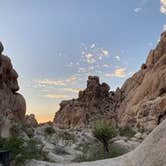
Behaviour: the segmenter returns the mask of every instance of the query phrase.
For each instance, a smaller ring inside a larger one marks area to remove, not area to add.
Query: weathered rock
[[[4,55],[2,55],[3,49],[4,49],[2,44],[0,41],[0,136],[5,137],[9,137],[11,133],[10,131],[13,126],[13,123],[18,122],[18,123],[22,123],[23,122],[25,117],[26,107],[25,101],[22,95],[16,92],[19,90],[18,82],[17,81],[18,75],[16,71],[13,68],[10,58]]]
[[[108,117],[108,121],[114,124],[116,120],[116,116],[115,112],[114,112],[119,105],[118,104],[121,99],[122,101],[122,93],[120,89],[117,89],[117,91],[112,93],[109,93],[110,86],[105,83],[100,84],[99,78],[95,76],[89,76],[88,79],[87,84],[87,88],[84,90],[79,92],[79,97],[76,99],[74,99],[66,101],[62,101],[60,105],[60,109],[56,114],[54,121],[55,122],[57,126],[62,127],[83,127],[91,125],[96,121],[100,120],[102,116],[104,119],[106,122]]]
[[[136,127],[149,132],[153,130],[166,116],[166,94],[164,89],[166,88],[166,36],[166,32],[162,34],[161,39],[159,43],[156,48],[149,53],[146,63],[146,68],[143,69],[134,74],[134,75],[125,82],[121,89],[125,93],[125,97],[123,101],[120,105],[120,107],[117,111],[118,115],[118,122],[122,127],[127,125],[132,127]]]
[[[28,127],[36,128],[38,125],[38,123],[36,119],[34,114],[29,114],[31,115],[26,115],[25,118],[25,125]]]

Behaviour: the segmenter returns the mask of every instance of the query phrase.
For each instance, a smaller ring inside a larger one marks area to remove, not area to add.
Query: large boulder
[[[8,137],[11,135],[11,131],[14,125],[15,125],[18,123],[20,124],[24,122],[25,115],[26,109],[26,105],[24,97],[20,94],[16,92],[19,90],[18,82],[17,81],[18,75],[16,71],[13,68],[10,58],[2,54],[4,48],[1,42],[0,43],[0,136],[4,137]]]

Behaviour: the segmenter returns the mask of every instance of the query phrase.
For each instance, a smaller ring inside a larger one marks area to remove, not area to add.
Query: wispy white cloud
[[[109,73],[105,74],[105,76],[110,77],[117,77],[122,78],[126,76],[126,68],[120,68],[116,69],[113,73]]]
[[[40,87],[49,85],[60,86],[65,86],[66,85],[65,81],[61,80],[53,80],[46,79],[42,80],[39,80],[38,82],[39,86],[42,86]]]
[[[76,81],[77,79],[78,78],[74,75],[71,75],[71,76],[67,78],[65,82],[68,83],[72,83]]]
[[[53,99],[65,99],[70,97],[71,96],[60,94],[48,94],[43,96],[46,98]]]
[[[96,62],[96,61],[93,54],[91,53],[87,53],[86,55],[85,53],[85,58],[87,62],[87,63],[91,63],[92,64]]]
[[[166,31],[166,24],[164,25],[163,26],[163,31]]]
[[[93,49],[97,46],[95,45],[97,44],[93,43],[90,48]]]
[[[138,13],[142,11],[142,8],[135,8],[133,11],[136,13]]]
[[[166,0],[160,0],[161,5],[160,10],[161,13],[166,14]]]
[[[55,86],[64,86],[75,83],[77,79],[78,78],[74,75],[72,75],[67,78],[68,79],[60,80],[47,79],[39,80],[37,81],[38,87],[42,87]]]
[[[121,60],[120,56],[115,56],[115,58],[118,62],[119,61]]]
[[[81,89],[73,88],[65,88],[62,90],[69,92],[78,93],[80,90]]]
[[[109,55],[109,51],[105,49],[102,49],[101,52],[103,56],[108,56]]]

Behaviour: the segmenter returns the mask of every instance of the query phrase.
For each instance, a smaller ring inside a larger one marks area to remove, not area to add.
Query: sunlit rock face
[[[150,51],[147,59],[145,64],[141,69],[125,82],[121,89],[124,92],[125,98],[121,104],[119,109],[117,110],[118,114],[118,124],[124,126],[128,125],[130,126],[139,128],[146,131],[150,131],[154,129],[162,120],[166,118],[166,32],[161,35],[161,38],[156,48],[156,49]]]
[[[121,88],[119,88],[114,92],[109,91],[109,86],[105,83],[100,84],[98,77],[94,76],[89,76],[87,83],[87,88],[84,90],[79,92],[79,95],[77,99],[70,100],[66,101],[62,101],[60,105],[60,109],[55,116],[54,121],[58,126],[65,127],[77,127],[90,126],[96,121],[100,120],[107,121],[113,125],[118,126],[128,126],[136,128],[149,132],[153,130],[166,116],[166,31],[161,36],[161,38],[157,46],[154,50],[151,50],[147,58],[146,63],[142,65],[140,70],[134,74],[131,78],[127,79]]]
[[[11,130],[15,122],[20,122],[20,123],[24,121],[26,109],[26,104],[24,99],[22,95],[16,92],[19,90],[18,82],[17,81],[18,75],[16,71],[13,68],[10,58],[4,55],[3,54],[3,49],[4,49],[2,44],[0,41],[0,136],[5,137],[9,137],[11,133]]]

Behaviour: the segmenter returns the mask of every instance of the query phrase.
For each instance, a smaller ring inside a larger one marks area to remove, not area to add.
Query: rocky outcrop
[[[34,114],[29,114],[31,115],[26,115],[25,118],[25,125],[28,127],[32,128],[36,128],[38,125],[38,123],[36,119]]]
[[[121,88],[119,88],[114,92],[109,92],[109,86],[105,83],[100,84],[98,77],[94,76],[89,76],[86,89],[79,92],[79,98],[67,101],[63,101],[60,105],[60,109],[55,116],[54,121],[57,125],[65,127],[74,127],[87,126],[93,124],[95,121],[100,120],[107,121],[113,125],[120,126],[124,127],[125,126],[135,127],[148,132],[152,131],[166,116],[166,31],[161,36],[160,41],[155,49],[151,50],[145,63],[141,67],[141,69],[125,82]]]
[[[18,75],[16,71],[14,69],[11,62],[10,58],[2,54],[2,53],[4,49],[2,44],[0,41],[0,136],[5,137],[9,137],[11,133],[12,128],[15,122],[16,123],[21,123],[23,122],[25,117],[26,107],[25,101],[22,95],[16,92],[19,90],[18,82],[17,81]]]
[[[161,35],[160,41],[155,50],[151,50],[145,63],[141,69],[125,82],[121,89],[124,93],[125,97],[123,101],[120,105],[120,107],[117,111],[118,115],[118,124],[122,126],[126,126],[126,125],[139,128],[143,130],[150,131],[154,129],[166,116],[166,32]]]
[[[62,101],[60,105],[60,109],[56,114],[54,121],[59,127],[67,128],[74,127],[83,127],[91,125],[95,122],[102,119],[106,121],[108,120],[110,122],[114,125],[116,124],[116,116],[115,111],[119,105],[119,104],[123,97],[121,90],[118,88],[116,92],[109,92],[110,86],[105,83],[100,84],[99,78],[95,76],[89,76],[88,79],[87,84],[87,88],[84,90],[79,92],[79,95],[77,99],[73,99],[68,101]]]

